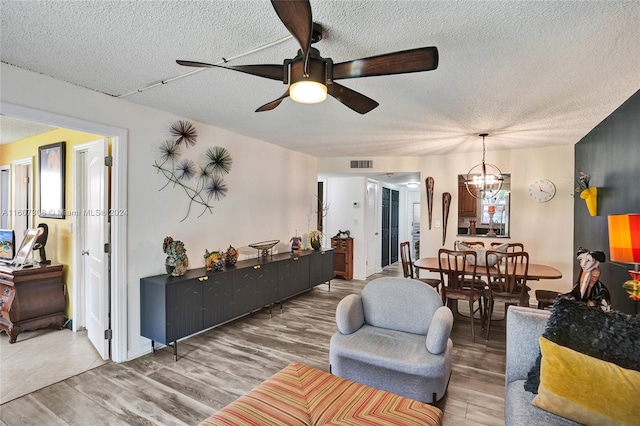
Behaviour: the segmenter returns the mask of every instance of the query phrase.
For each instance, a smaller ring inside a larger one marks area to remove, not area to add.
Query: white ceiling
[[[20,140],[28,137],[33,136],[55,129],[56,128],[46,125],[40,124],[0,115],[0,145]]]
[[[176,64],[176,59],[216,63],[256,49],[289,35],[268,1],[1,1],[1,61],[130,101],[206,123],[312,155],[366,158],[374,156],[439,154],[480,150],[478,133],[488,131],[487,150],[574,144],[640,88],[640,1],[403,1],[311,0],[314,20],[325,27],[324,39],[313,46],[337,62],[424,46],[437,46],[441,58],[437,70],[419,73],[343,80],[339,83],[375,99],[381,105],[366,115],[357,114],[331,98],[318,105],[301,105],[287,99],[274,111],[255,113],[254,109],[278,97],[287,89],[278,82],[223,69],[208,69],[138,92],[149,85],[194,71]],[[298,44],[291,39],[231,61],[231,65],[277,63],[296,55]]]

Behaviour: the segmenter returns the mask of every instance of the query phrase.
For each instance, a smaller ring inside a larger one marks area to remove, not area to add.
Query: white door
[[[84,242],[82,250],[85,303],[86,326],[90,340],[104,360],[109,359],[109,340],[105,338],[105,330],[109,329],[109,256],[105,251],[105,243],[109,243],[108,222],[108,169],[105,165],[105,157],[107,153],[107,140],[103,139],[89,144],[84,152],[84,168],[83,179],[79,180],[84,200],[84,209],[80,225],[82,229]]]
[[[380,262],[379,258],[380,250],[380,242],[378,214],[378,183],[371,181],[367,181],[367,209],[366,213],[367,245],[367,261],[366,276],[370,276],[380,271]]]

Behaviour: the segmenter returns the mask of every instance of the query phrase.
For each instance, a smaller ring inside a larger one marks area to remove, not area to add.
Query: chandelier
[[[504,181],[504,177],[498,167],[492,164],[485,163],[485,138],[489,133],[481,133],[483,147],[482,148],[482,163],[476,165],[470,169],[464,179],[465,186],[470,195],[478,199],[489,199],[495,197],[502,187]]]

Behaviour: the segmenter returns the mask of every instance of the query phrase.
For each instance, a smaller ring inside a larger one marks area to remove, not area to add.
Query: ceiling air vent
[[[371,160],[351,160],[350,163],[350,167],[351,169],[362,168],[373,168],[373,161]]]

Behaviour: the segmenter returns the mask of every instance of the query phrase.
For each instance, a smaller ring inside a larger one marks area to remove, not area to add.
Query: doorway
[[[398,261],[399,245],[399,191],[384,187],[382,189],[382,204],[381,231],[382,235],[381,254],[381,266],[385,267]]]
[[[378,248],[380,245],[379,220],[378,221],[379,211],[379,186],[378,182],[369,179],[367,182],[367,206],[366,216],[367,238],[367,245],[366,276],[368,277],[380,271],[380,251]]]
[[[127,263],[126,243],[127,237],[127,155],[128,135],[125,129],[100,124],[72,117],[57,114],[0,101],[0,105],[3,115],[20,119],[83,132],[103,135],[112,139],[111,154],[113,162],[109,179],[112,191],[108,194],[109,208],[113,211],[123,212],[122,215],[110,216],[111,255],[107,263],[111,278],[109,288],[108,302],[110,306],[110,319],[112,327],[111,342],[111,359],[116,362],[123,362],[127,360]],[[77,244],[72,244],[73,258],[78,259],[81,251]],[[76,281],[80,279],[80,272],[73,269],[74,288],[78,288]],[[74,293],[73,305],[75,309],[81,302]],[[73,209],[77,211],[77,207],[73,205]],[[77,225],[73,225],[73,229],[77,229]],[[74,260],[74,265],[80,264]]]

